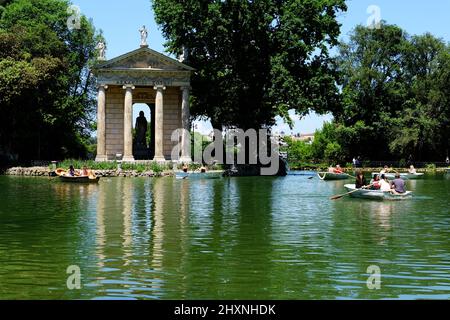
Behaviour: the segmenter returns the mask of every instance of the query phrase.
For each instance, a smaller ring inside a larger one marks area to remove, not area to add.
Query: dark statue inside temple
[[[138,118],[136,119],[136,123],[135,127],[136,131],[136,136],[135,143],[136,141],[136,146],[142,146],[146,148],[147,148],[147,143],[146,139],[147,131],[147,123],[148,123],[143,111],[141,111]]]
[[[135,128],[135,136],[133,146],[133,154],[136,160],[150,160],[153,156],[151,147],[152,143],[151,142],[149,147],[147,139],[148,131],[153,128],[149,128],[148,121],[143,111],[141,111],[138,118],[136,119]]]

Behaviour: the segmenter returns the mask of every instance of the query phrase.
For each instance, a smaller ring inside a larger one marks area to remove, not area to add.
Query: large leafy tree
[[[336,19],[338,13],[346,10],[345,0],[260,0],[256,1],[242,0],[152,0],[157,23],[161,26],[163,34],[168,41],[166,45],[169,52],[173,54],[181,54],[184,48],[189,51],[187,63],[197,70],[192,79],[192,107],[193,115],[210,117],[215,128],[228,127],[238,127],[243,129],[256,128],[273,125],[275,116],[280,115],[289,121],[288,111],[293,108],[299,115],[304,115],[312,109],[320,113],[337,109],[339,97],[335,84],[336,76],[329,54],[329,48],[337,44],[337,38],[340,32],[340,26]]]
[[[343,107],[333,114],[341,132],[345,134],[342,143],[347,145],[348,156],[361,155],[371,159],[409,159],[424,160],[425,154],[427,159],[443,159],[449,145],[449,89],[447,84],[449,79],[449,47],[442,41],[429,34],[411,37],[399,27],[383,23],[379,29],[372,29],[361,26],[356,27],[348,43],[341,43],[338,64],[341,77]]]
[[[450,78],[450,46],[446,45],[444,41],[436,38],[430,34],[419,36],[412,36],[404,56],[405,82],[409,90],[408,99],[403,103],[401,112],[397,113],[394,120],[393,136],[390,140],[390,150],[394,153],[399,152],[405,155],[409,154],[418,159],[429,158],[444,159],[448,153],[450,124],[450,89],[448,85]]]
[[[95,60],[95,46],[100,37],[92,25],[84,16],[80,16],[80,28],[70,30],[67,23],[70,15],[69,2],[64,0],[15,0],[5,7],[0,19],[0,111],[2,115],[0,119],[0,148],[0,152],[18,155],[20,160],[61,158],[68,156],[84,156],[86,151],[84,143],[88,138],[92,123],[92,112],[95,105],[95,95],[94,80],[89,73],[89,65]]]

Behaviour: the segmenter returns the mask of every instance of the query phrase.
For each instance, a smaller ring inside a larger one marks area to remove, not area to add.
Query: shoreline
[[[140,172],[136,170],[119,170],[91,170],[96,176],[101,177],[121,177],[128,178],[135,177],[133,178],[144,177],[170,177],[175,175],[175,171],[165,171],[156,173],[152,171],[148,171]],[[54,171],[47,167],[14,167],[5,170],[1,175],[6,176],[36,177],[54,177]]]
[[[122,177],[127,178],[152,177],[172,177],[176,175],[177,170],[166,170],[162,172],[144,171],[141,172],[137,170],[116,170],[91,170],[99,177]],[[54,173],[49,167],[13,167],[7,169],[3,172],[0,175],[5,176],[37,177],[52,177]],[[444,168],[428,169],[424,168],[422,169],[417,169],[417,172],[430,174],[437,173],[448,173],[450,168]],[[291,171],[308,171],[321,172],[321,169],[302,168],[304,169],[291,168]],[[378,172],[382,170],[382,168],[360,168],[366,173]],[[401,172],[405,172],[408,170],[404,168],[395,168],[396,171]],[[210,173],[225,172],[218,170],[212,170],[207,172]],[[348,169],[344,172],[350,173],[355,171],[355,169]]]

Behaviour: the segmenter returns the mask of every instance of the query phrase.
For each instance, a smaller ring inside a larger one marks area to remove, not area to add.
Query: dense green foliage
[[[280,115],[289,121],[288,110],[293,109],[303,116],[311,109],[321,112],[334,111],[338,106],[338,93],[335,82],[337,76],[332,67],[328,48],[336,45],[340,30],[340,26],[336,20],[336,14],[346,10],[345,0],[265,0],[253,1],[231,0],[227,1],[211,0],[204,1],[192,0],[152,0],[156,20],[168,41],[166,45],[169,52],[180,55],[186,47],[189,53],[186,63],[197,69],[192,79],[192,112],[194,116],[205,116],[210,118],[214,127],[230,126],[245,129],[274,125],[275,116]]]
[[[418,36],[410,36],[399,27],[383,23],[381,28],[372,30],[361,26],[357,27],[352,34],[349,43],[341,43],[338,67],[341,75],[343,107],[334,113],[337,131],[340,136],[339,140],[348,158],[359,155],[372,160],[403,159],[419,161],[429,159],[443,161],[448,153],[450,124],[450,46],[429,34]]]
[[[282,150],[288,152],[289,160],[292,167],[302,167],[308,164],[320,164],[324,163],[328,165],[339,164],[345,163],[345,148],[339,143],[345,139],[343,139],[345,132],[341,126],[338,126],[334,123],[325,123],[323,129],[316,131],[314,140],[311,142],[296,140],[291,137],[285,137],[284,142],[288,145]]]
[[[0,114],[0,154],[14,155],[20,161],[31,159],[51,159],[72,156],[85,156],[88,151],[85,145],[89,140],[89,133],[92,127],[92,119],[95,102],[94,80],[89,72],[89,65],[95,58],[95,47],[100,36],[89,21],[82,15],[79,29],[69,30],[67,22],[71,12],[67,10],[70,4],[67,0],[14,0],[1,11],[0,24]]]

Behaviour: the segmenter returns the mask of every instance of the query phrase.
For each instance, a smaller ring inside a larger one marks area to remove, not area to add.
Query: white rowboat
[[[326,172],[319,172],[318,175],[320,179],[325,181],[338,180],[345,180],[351,178],[348,174],[343,173],[341,174]]]
[[[350,192],[350,196],[354,198],[377,200],[399,201],[404,200],[411,199],[413,195],[413,192],[409,191],[404,194],[398,195],[393,194],[389,192],[384,192],[379,190],[361,189],[356,189],[355,184],[348,184],[344,186]]]

